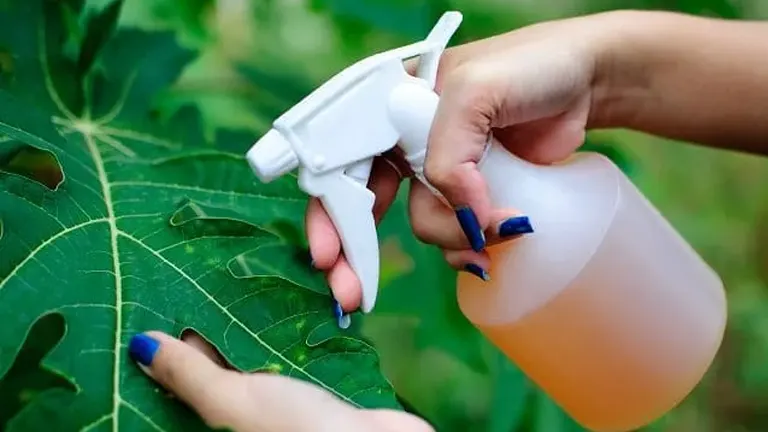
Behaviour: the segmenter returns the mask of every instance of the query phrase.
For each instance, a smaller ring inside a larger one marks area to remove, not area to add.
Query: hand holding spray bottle
[[[487,248],[492,264],[487,282],[461,273],[457,280],[458,302],[466,317],[534,382],[585,428],[597,431],[629,431],[652,422],[682,401],[705,375],[720,345],[726,321],[726,302],[721,280],[611,161],[597,153],[580,153],[556,165],[538,166],[514,156],[491,137],[478,167],[488,185],[493,207],[523,209],[535,223],[536,232],[525,238]],[[424,41],[370,56],[340,72],[275,121],[272,129],[247,152],[247,161],[261,181],[267,182],[297,168],[300,189],[320,200],[339,233],[344,254],[363,286],[362,312],[372,311],[378,290],[379,248],[372,208],[376,197],[366,188],[374,157],[399,145],[419,180],[440,196],[423,175],[427,141],[439,99],[434,89],[439,58],[462,19],[459,12],[446,12]],[[417,77],[407,74],[402,60],[420,55]]]

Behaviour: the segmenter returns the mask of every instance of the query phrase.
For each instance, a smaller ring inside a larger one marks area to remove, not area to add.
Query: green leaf
[[[402,186],[397,200],[393,204],[379,227],[379,235],[383,243],[397,244],[400,252],[407,257],[411,265],[397,271],[392,270],[391,280],[382,280],[382,294],[376,305],[376,313],[409,316],[418,316],[420,320],[416,337],[417,344],[423,348],[429,347],[446,351],[476,371],[485,371],[487,366],[482,354],[483,346],[487,343],[477,330],[462,313],[459,307],[456,295],[456,282],[457,272],[447,264],[440,250],[433,245],[424,244],[415,238],[409,225],[407,211],[407,188]],[[391,253],[383,249],[382,254],[383,264],[392,259]],[[383,271],[382,279],[388,275]]]
[[[29,402],[33,400],[35,395],[41,392],[58,395],[63,400],[71,399],[76,389],[71,383],[55,373],[40,366],[41,359],[63,338],[65,327],[63,318],[60,314],[52,313],[40,317],[34,324],[30,330],[26,340],[5,378],[0,383],[0,424],[4,425],[21,410],[28,406]],[[51,419],[50,415],[59,417],[60,413],[49,410],[47,419]],[[65,423],[66,419],[58,417],[59,424]],[[23,428],[17,422],[16,427]]]
[[[0,45],[8,52],[13,68],[3,68],[0,96],[0,251],[0,314],[4,319],[0,340],[0,386],[10,385],[22,348],[33,324],[46,316],[59,316],[64,322],[63,338],[45,354],[39,366],[70,386],[35,393],[5,426],[5,430],[90,430],[202,430],[206,426],[182,404],[165,396],[127,357],[127,341],[138,332],[155,329],[177,335],[191,327],[214,344],[228,361],[241,370],[277,372],[311,382],[355,406],[400,408],[389,382],[380,374],[378,353],[355,331],[342,331],[335,326],[329,291],[322,277],[309,271],[304,250],[282,236],[303,236],[303,213],[307,201],[292,175],[269,184],[259,184],[241,155],[216,150],[226,138],[254,139],[238,133],[218,134],[215,143],[205,143],[198,112],[190,108],[163,115],[155,110],[158,95],[172,85],[195,53],[179,48],[172,34],[115,26],[117,2],[88,14],[77,1],[26,0],[0,3]]]
[[[497,352],[495,356],[493,379],[493,399],[489,410],[490,415],[487,432],[509,432],[517,430],[527,407],[526,401],[531,391],[531,386],[522,371],[513,364],[501,352]]]

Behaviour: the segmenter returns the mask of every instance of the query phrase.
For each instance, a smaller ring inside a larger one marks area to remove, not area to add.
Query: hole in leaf
[[[329,307],[329,315],[331,315],[331,320],[324,322],[312,330],[306,337],[305,344],[309,347],[316,347],[326,343],[333,339],[346,337],[346,333],[349,329],[343,331],[339,329],[337,322],[332,316]],[[359,326],[360,319],[353,319],[351,320],[352,326]]]
[[[276,237],[272,233],[247,221],[245,217],[239,213],[227,208],[217,207],[185,199],[171,217],[169,221],[170,225],[181,228],[186,238],[193,238],[211,236],[250,237]]]
[[[64,179],[62,169],[53,153],[10,139],[6,137],[7,142],[0,142],[0,171],[11,173],[23,176],[44,186],[51,190],[56,190]]]
[[[288,243],[295,246],[306,249],[308,248],[308,243],[304,234],[296,225],[290,221],[283,219],[278,219],[269,225],[269,231],[274,233]]]
[[[220,351],[220,350],[196,330],[191,328],[186,328],[181,331],[180,339],[186,343],[193,346],[209,358],[222,367],[230,369],[235,369],[224,355]]]
[[[328,295],[329,291],[322,273],[312,270],[305,250],[291,245],[276,243],[263,245],[253,250],[239,255],[228,262],[227,267],[233,277],[240,279],[264,276],[276,276],[317,293]]]
[[[41,361],[59,342],[65,334],[66,324],[62,315],[54,313],[39,318],[32,326],[22,347],[9,370],[0,380],[0,425],[4,426],[25,407],[48,390],[55,389],[63,389],[74,394],[76,390],[75,386],[63,377],[41,366]]]

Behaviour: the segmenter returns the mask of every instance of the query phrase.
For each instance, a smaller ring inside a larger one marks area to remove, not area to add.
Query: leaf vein
[[[143,413],[136,407],[132,404],[127,401],[123,400],[122,404],[132,411],[149,425],[154,429],[160,432],[165,432],[165,430],[155,423],[147,416]],[[115,420],[115,424],[117,423]]]
[[[81,429],[80,428],[80,432],[86,432],[98,426],[104,422],[109,420],[113,417],[111,413],[110,414],[106,414],[103,416],[97,419],[93,422],[85,426]]]
[[[325,313],[325,311],[316,310],[307,311],[307,312],[291,315],[279,320],[269,325],[262,329],[256,333],[260,335],[273,328],[279,325],[294,319],[320,313]]]
[[[100,132],[110,135],[113,137],[118,137],[125,138],[140,142],[170,149],[179,149],[182,147],[180,144],[168,141],[142,132],[112,127],[103,126],[98,128]]]
[[[38,54],[40,59],[42,72],[44,77],[45,86],[47,93],[56,106],[66,118],[73,120],[77,117],[66,107],[55,88],[48,63],[46,41],[46,34],[44,25],[40,25],[38,28],[38,34],[39,42],[38,47],[39,51]]]
[[[305,199],[297,198],[263,195],[263,194],[248,193],[210,189],[193,186],[167,183],[158,183],[143,181],[120,181],[112,183],[112,187],[149,187],[175,189],[185,191],[194,191],[209,194],[216,195],[243,196],[268,200],[294,202],[303,202]]]
[[[113,377],[113,431],[117,432],[119,427],[120,375],[120,346],[122,334],[122,281],[117,238],[117,229],[115,215],[111,197],[111,190],[100,152],[91,134],[84,134],[85,141],[94,161],[102,188],[104,200],[107,212],[107,222],[109,226],[113,270],[115,274],[115,320],[116,324],[115,331]]]
[[[298,370],[309,379],[344,400],[358,407],[360,406],[342,394],[302,368],[277,351],[238,319],[214,298],[192,278],[181,270],[176,265],[141,241],[127,233],[119,230],[119,234],[141,246],[164,263],[174,270],[178,272],[186,279],[202,294],[206,297],[209,302],[218,308],[231,320],[247,333],[258,343],[271,353],[279,358],[290,366]]]
[[[132,306],[143,309],[172,324],[176,324],[175,321],[165,316],[154,310],[149,307],[137,302],[127,301],[122,304],[125,306]]]
[[[37,254],[46,247],[58,239],[67,234],[95,223],[106,222],[106,218],[97,219],[91,220],[75,225],[60,231],[55,234],[41,243],[35,248],[30,251],[29,255],[12,269],[4,279],[0,283],[0,291],[4,287],[7,282],[25,265],[31,260],[34,259]]]
[[[126,82],[116,102],[105,115],[95,120],[94,122],[99,125],[107,124],[111,122],[122,112],[135,79],[139,71],[134,71]]]
[[[35,208],[47,216],[52,220],[56,222],[62,229],[66,229],[68,227],[59,220],[57,216],[50,212],[44,207],[40,206],[33,202],[28,200],[26,197],[16,194],[11,194],[15,197],[23,201],[30,206]],[[0,191],[0,193],[8,193],[10,196],[10,193],[5,191]]]
[[[259,296],[265,293],[279,289],[280,288],[276,286],[272,286],[274,287],[264,288],[247,294],[234,300],[225,306],[228,311],[232,307],[238,303],[246,300],[251,298]]]

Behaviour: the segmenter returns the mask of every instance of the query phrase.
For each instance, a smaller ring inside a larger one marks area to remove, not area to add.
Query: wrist
[[[675,51],[686,49],[686,36],[690,36],[690,24],[704,19],[702,18],[671,12],[655,11],[621,10],[601,14],[600,30],[595,40],[595,61],[592,88],[592,101],[587,128],[634,128],[643,116],[643,112],[653,103],[655,93],[654,84],[666,66],[678,59]]]

